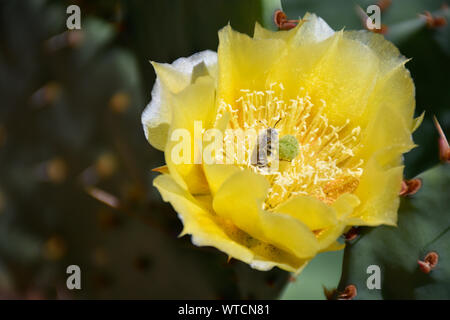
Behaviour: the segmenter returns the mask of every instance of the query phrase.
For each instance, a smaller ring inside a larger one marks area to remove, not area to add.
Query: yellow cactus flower
[[[338,239],[349,226],[374,226],[382,224],[396,225],[403,171],[402,154],[414,147],[411,135],[422,119],[413,119],[415,103],[413,80],[405,66],[406,60],[395,46],[379,35],[365,31],[333,31],[321,18],[308,13],[296,27],[288,31],[271,32],[256,24],[253,38],[235,31],[229,25],[219,31],[219,52],[205,51],[169,64],[153,63],[157,76],[151,102],[143,113],[142,119],[146,137],[155,148],[164,151],[167,168],[153,181],[164,200],[170,202],[185,225],[182,234],[191,234],[193,243],[199,246],[214,246],[230,257],[241,260],[260,270],[268,270],[274,266],[297,273],[319,252],[343,249]],[[199,145],[206,149],[213,139],[200,141],[195,129],[200,121],[202,133],[211,128],[223,133],[226,141],[228,129],[261,130],[275,127],[282,140],[286,160],[280,161],[277,170],[269,172],[249,161],[253,149],[244,142],[244,159],[240,162],[234,161],[239,150],[223,163],[205,163]],[[179,148],[179,128],[190,133],[191,148],[182,155],[191,161],[180,162],[173,159]]]

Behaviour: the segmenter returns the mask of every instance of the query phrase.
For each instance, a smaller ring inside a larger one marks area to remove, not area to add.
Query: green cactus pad
[[[292,161],[299,153],[299,144],[296,138],[292,135],[285,135],[279,139],[279,156],[280,160]]]
[[[356,286],[357,292],[355,299],[450,299],[450,211],[448,206],[450,177],[450,165],[439,165],[418,176],[422,181],[422,188],[414,195],[402,199],[399,211],[398,227],[382,226],[374,228],[362,228],[359,237],[346,247],[344,257],[343,272],[338,291],[342,292],[346,286],[352,284]],[[381,273],[381,289],[368,289],[366,283],[371,274],[366,273],[369,265],[376,265],[380,267]],[[420,270],[418,260],[422,260],[431,251],[438,252],[439,260],[435,268],[427,274]]]

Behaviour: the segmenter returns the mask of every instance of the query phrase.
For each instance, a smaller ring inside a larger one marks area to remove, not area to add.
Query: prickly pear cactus
[[[450,197],[450,166],[446,164],[441,164],[421,174],[417,178],[422,180],[422,186],[416,194],[402,198],[399,214],[398,227],[392,227],[386,226],[374,228],[363,228],[356,239],[346,246],[345,252],[342,276],[337,293],[345,293],[347,287],[353,285],[356,289],[354,299],[450,299],[450,212],[448,208],[448,201]],[[368,267],[372,265],[379,266],[381,276],[380,289],[375,288],[366,282],[373,282],[369,278],[374,272],[367,273]],[[434,261],[429,260],[434,256]]]

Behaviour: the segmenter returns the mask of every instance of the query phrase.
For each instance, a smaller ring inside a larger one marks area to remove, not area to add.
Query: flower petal
[[[397,110],[390,108],[385,108],[384,111],[380,110],[366,130],[363,130],[361,141],[360,143],[362,147],[355,154],[356,158],[362,159],[366,162],[376,154],[377,160],[381,166],[389,167],[401,165],[402,157],[402,153],[408,152],[415,146],[412,140],[412,130],[408,128],[404,117],[399,114]]]
[[[142,115],[142,122],[147,140],[156,148],[163,151],[166,144],[171,114],[170,93],[176,93],[182,90],[190,84],[193,70],[196,65],[203,62],[207,67],[211,76],[216,77],[217,71],[217,55],[214,51],[207,50],[195,54],[186,58],[180,58],[176,60],[171,64],[166,64],[152,63],[157,74],[157,78],[154,86],[152,90],[152,99],[145,109]]]
[[[248,263],[253,267],[260,270],[268,270],[275,266],[277,266],[285,270],[295,272],[303,268],[306,264],[308,260],[299,259],[268,244],[263,243],[257,240],[252,238],[229,223],[214,215],[211,206],[207,197],[194,197],[181,187],[168,175],[161,175],[154,180],[154,184],[161,194],[164,200],[170,202],[179,215],[184,224],[184,228],[182,234],[192,234],[192,242],[199,246],[212,246],[217,248],[232,257]]]
[[[221,188],[217,192],[213,200],[213,205],[214,211],[223,217],[229,219],[238,227],[258,239],[265,240],[263,232],[259,223],[260,217],[260,208],[269,188],[269,184],[265,178],[254,173],[249,170],[245,170],[234,174],[222,184]]]
[[[342,220],[351,214],[352,214],[355,209],[355,208],[359,206],[361,202],[359,198],[355,195],[350,193],[345,193],[340,196],[331,206],[333,207],[336,212],[338,220]]]
[[[211,128],[215,114],[215,80],[209,76],[204,76],[199,78],[180,92],[173,95],[171,100],[173,111],[171,125],[169,132],[169,138],[165,150],[165,159],[170,172],[178,184],[188,189],[193,194],[209,193],[209,189],[200,162],[202,154],[200,145],[202,140],[200,127],[196,135],[195,124],[197,120],[203,129]],[[179,159],[185,152],[187,153],[186,158]],[[180,151],[182,144],[185,143],[185,147]],[[180,136],[184,134],[188,136]]]
[[[315,15],[316,14],[306,13],[301,21],[305,21],[298,30],[294,37],[293,41],[295,45],[303,45],[309,43],[321,42],[332,36],[334,34],[334,30],[321,18]]]
[[[398,166],[401,162],[401,154],[410,150],[415,146],[412,139],[412,133],[419,120],[414,120],[413,116],[415,104],[414,92],[415,92],[413,83],[409,73],[403,65],[399,65],[379,79],[369,101],[368,107],[370,120],[366,128],[362,131],[362,135],[360,145],[363,147],[356,153],[356,157],[363,159],[367,162],[375,153],[380,164],[387,167]]]
[[[244,170],[233,175],[221,186],[214,198],[213,203],[213,207],[215,212],[222,217],[230,220],[238,227],[252,236],[262,241],[272,243],[276,246],[301,258],[306,258],[314,256],[318,249],[318,244],[314,234],[310,231],[308,227],[298,220],[287,215],[274,212],[267,212],[262,209],[262,204],[267,194],[269,186],[267,180],[263,177],[248,170]]]
[[[334,225],[337,223],[336,213],[334,209],[323,202],[310,196],[300,196],[287,201],[275,209],[276,212],[284,213],[299,220],[309,227],[310,230],[317,230]]]
[[[319,42],[328,38],[334,34],[334,30],[321,18],[312,13],[306,13],[295,28],[285,31],[284,30],[278,31],[272,31],[264,28],[257,23],[255,24],[254,35],[254,39],[280,39],[288,42],[293,41],[296,45]]]
[[[203,239],[202,245],[213,245],[207,241],[213,242],[216,247],[225,252],[233,253],[233,256],[245,261],[249,261],[253,258],[250,250],[229,239],[224,230],[217,225],[213,218],[187,191],[182,189],[169,175],[159,175],[153,182],[154,185],[162,195],[164,201],[170,202],[181,218],[184,226],[182,234],[193,234],[199,239]]]
[[[333,251],[339,250],[339,249],[343,247],[336,244],[336,240],[342,235],[346,226],[345,222],[340,222],[335,225],[324,229],[316,236],[320,245],[320,252]]]
[[[399,166],[386,169],[382,167],[375,155],[367,164],[364,169],[364,173],[360,180],[359,185],[354,194],[361,200],[361,203],[346,220],[348,225],[364,225],[373,226],[383,224],[392,225],[396,225],[397,219],[397,212],[399,205],[399,194],[403,177],[403,167]]]
[[[219,164],[203,164],[205,175],[207,179],[212,195],[215,195],[225,181],[229,179],[233,175],[242,170],[238,167],[233,165]]]
[[[354,40],[358,41],[363,44],[367,46],[376,53],[380,63],[380,74],[385,74],[394,69],[405,64],[407,62],[407,58],[402,55],[394,44],[384,38],[384,36],[365,30],[361,30],[357,31],[344,31],[344,37]]]
[[[378,60],[373,52],[367,47],[356,41],[344,38],[342,32],[338,32],[331,37],[320,44],[328,43],[329,47],[325,54],[320,59],[310,75],[308,81],[299,85],[304,87],[307,93],[311,96],[311,100],[317,107],[321,107],[326,102],[326,106],[323,112],[333,121],[335,125],[342,125],[349,118],[353,123],[363,125],[368,120],[364,118],[367,102],[376,82],[378,71]]]
[[[272,243],[286,251],[291,253],[300,258],[311,258],[315,256],[320,248],[317,240],[313,233],[302,223],[288,215],[274,212],[260,211],[260,226],[267,241]]]
[[[240,89],[259,90],[264,90],[268,71],[270,70],[274,63],[280,56],[280,54],[284,48],[285,42],[279,39],[253,39],[246,35],[235,31],[228,25],[219,31],[219,45],[218,52],[219,74],[218,81],[219,85],[218,90],[218,101],[224,100],[227,103],[233,103],[241,94]]]
[[[395,166],[399,164],[400,155],[414,147],[411,134],[420,121],[420,116],[417,120],[413,119],[415,104],[415,88],[409,72],[404,66],[407,60],[392,43],[386,40],[380,35],[364,31],[344,32],[344,36],[359,41],[370,48],[377,56],[379,63],[379,75],[375,86],[368,101],[366,114],[367,120],[367,128],[363,129],[361,145],[364,146],[356,156],[367,161],[376,151],[378,159],[384,165]],[[381,149],[385,150],[384,160],[382,160]],[[384,148],[389,145],[392,148]]]
[[[345,246],[336,241],[342,234],[347,226],[348,216],[351,215],[360,204],[359,198],[353,194],[347,193],[340,196],[331,206],[335,211],[337,216],[338,222],[333,225],[326,228],[316,235],[321,247],[321,252],[328,251],[334,251],[342,249]]]
[[[302,23],[299,23],[295,28],[288,30],[284,30],[274,31],[267,29],[263,27],[257,22],[255,24],[253,39],[278,39],[286,41],[290,41],[293,37],[297,33],[299,28],[300,28]]]

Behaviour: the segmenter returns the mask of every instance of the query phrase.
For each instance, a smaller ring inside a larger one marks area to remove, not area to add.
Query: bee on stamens
[[[253,151],[252,156],[252,164],[260,168],[268,167],[269,161],[269,157],[274,157],[278,156],[278,160],[287,161],[292,161],[299,153],[299,144],[296,138],[292,135],[285,135],[279,139],[279,134],[276,128],[277,124],[281,121],[280,117],[276,122],[273,127],[269,127],[260,134],[258,138],[257,145]]]
[[[269,157],[273,155],[278,143],[278,132],[276,129],[277,124],[281,121],[281,118],[276,121],[273,127],[269,127],[265,129],[258,137],[257,144],[252,154],[252,164],[258,167],[266,167],[269,163]]]

